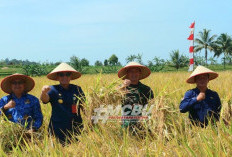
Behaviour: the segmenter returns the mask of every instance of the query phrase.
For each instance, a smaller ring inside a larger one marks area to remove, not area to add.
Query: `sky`
[[[12,58],[41,62],[46,62],[69,61],[70,57],[74,55],[80,58],[87,58],[92,65],[97,60],[103,61],[109,58],[112,54],[116,54],[122,64],[126,64],[125,58],[130,55],[139,53],[143,55],[143,60],[145,64],[156,56],[164,59],[168,59],[171,52],[178,49],[183,54],[188,56],[189,41],[187,39],[190,32],[189,26],[194,21],[196,22],[195,37],[197,37],[198,32],[205,28],[211,30],[211,34],[217,34],[226,33],[232,36],[232,0],[226,0],[218,1],[214,0],[0,0],[0,59]],[[199,55],[204,55],[203,50]],[[209,52],[209,57],[213,54]]]

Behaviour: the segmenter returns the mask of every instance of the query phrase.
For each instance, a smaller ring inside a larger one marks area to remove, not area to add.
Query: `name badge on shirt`
[[[210,97],[210,99],[215,99],[212,97]]]
[[[78,105],[74,104],[72,106],[72,113],[75,114],[77,113],[77,106]]]

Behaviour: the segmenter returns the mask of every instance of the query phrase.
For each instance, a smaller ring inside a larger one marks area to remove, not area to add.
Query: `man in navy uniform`
[[[83,108],[81,104],[85,101],[85,96],[80,86],[70,84],[70,81],[81,77],[81,73],[78,72],[66,63],[62,63],[57,67],[50,73],[47,76],[48,79],[59,81],[58,85],[47,86],[47,85],[42,88],[41,99],[44,104],[50,102],[52,107],[52,112],[50,121],[49,126],[49,132],[57,137],[62,144],[70,138],[71,138],[77,134],[80,134],[82,127],[83,129],[82,118],[80,112]]]
[[[198,66],[187,80],[187,83],[196,84],[196,88],[190,90],[186,92],[184,97],[180,104],[180,112],[183,113],[189,112],[189,117],[190,119],[193,124],[198,126],[205,127],[208,125],[209,121],[214,122],[219,120],[220,116],[221,106],[221,102],[217,92],[210,90],[207,86],[209,81],[214,79],[218,77],[218,74],[215,72],[202,66]]]

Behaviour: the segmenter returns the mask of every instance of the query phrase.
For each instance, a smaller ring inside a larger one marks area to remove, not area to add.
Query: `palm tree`
[[[221,55],[223,53],[224,55],[224,59],[223,57],[224,63],[224,70],[225,68],[225,61],[227,56],[228,58],[228,55],[232,55],[232,38],[228,35],[224,33],[220,35],[217,39],[216,43],[215,50],[214,49],[215,53],[214,56],[218,56],[217,57]]]
[[[170,62],[170,66],[175,67],[178,71],[178,69],[187,65],[188,63],[188,58],[186,56],[180,55],[180,54],[179,50],[173,50],[171,54],[170,52],[170,60],[171,58]]]
[[[214,49],[216,35],[214,35],[210,36],[210,31],[212,30],[203,29],[203,32],[199,32],[199,37],[201,38],[196,38],[195,41],[198,45],[196,45],[194,49],[196,51],[194,52],[202,51],[200,50],[205,49],[205,63],[207,66],[207,50],[213,51]]]
[[[135,61],[137,57],[135,56],[137,55],[131,55],[127,57],[126,60],[127,63]]]
[[[131,55],[126,58],[126,62],[128,63],[131,62],[136,61],[141,64],[142,64],[142,54],[137,53],[139,54],[135,55]]]

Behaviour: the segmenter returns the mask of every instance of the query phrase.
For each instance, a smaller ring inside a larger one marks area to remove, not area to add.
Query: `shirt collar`
[[[200,91],[196,86],[195,91],[198,93],[200,93]],[[206,93],[210,90],[208,88],[207,87],[205,94]]]
[[[23,93],[21,97],[20,98],[16,97],[17,96],[13,93],[11,93],[10,96],[11,98],[20,99],[26,96],[27,94],[28,93]]]
[[[130,84],[129,87],[135,88],[139,87],[142,83],[139,81],[137,85]]]
[[[65,91],[67,91],[71,89],[70,83],[68,89],[64,89],[59,83],[59,86],[58,86],[60,90]]]

